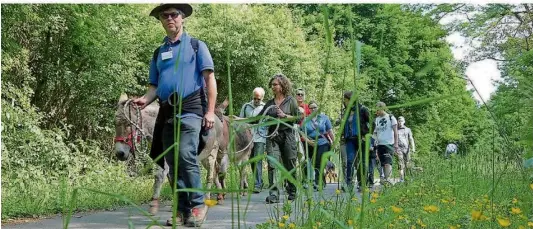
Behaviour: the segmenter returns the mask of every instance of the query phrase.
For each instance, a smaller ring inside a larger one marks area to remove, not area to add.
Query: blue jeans
[[[185,117],[176,120],[181,121],[179,152],[175,152],[174,147],[165,155],[165,159],[169,167],[169,176],[170,184],[173,185],[175,181],[178,189],[189,188],[201,189],[202,185],[200,175],[200,170],[199,163],[197,159],[198,152],[197,151],[199,142],[200,132],[202,125],[202,119],[195,117]],[[192,209],[192,208],[204,205],[204,194],[200,192],[178,192],[178,211],[184,213],[189,213]],[[174,144],[174,123],[165,123],[163,130],[163,144],[165,151]],[[174,171],[176,165],[178,169],[177,173],[178,177],[174,177]],[[178,158],[178,165],[173,164],[176,155]]]
[[[262,172],[263,168],[262,164],[262,160],[259,161],[251,164],[251,168],[255,173],[255,186],[253,187],[261,189],[263,185]],[[254,142],[252,154],[252,157],[254,157],[262,155],[265,153],[265,149],[266,143],[260,142]]]
[[[347,157],[346,175],[345,180],[346,178],[346,184],[349,186],[353,185],[354,174],[355,164],[357,153],[359,149],[359,140],[356,138],[352,139],[347,139],[345,140],[346,148],[346,159]]]

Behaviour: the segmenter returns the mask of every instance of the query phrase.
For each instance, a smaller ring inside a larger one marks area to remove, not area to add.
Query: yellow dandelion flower
[[[502,227],[508,227],[512,224],[511,223],[509,219],[505,219],[499,218],[497,220],[499,225]]]
[[[532,190],[533,190],[533,183],[529,185]]]
[[[391,207],[393,212],[396,213],[400,213],[404,210],[403,209],[395,206],[393,206]]]
[[[481,220],[482,212],[480,211],[472,210],[471,214],[472,218],[472,220]]]
[[[379,213],[380,211],[380,213],[384,211],[384,208],[380,207],[378,210]]]
[[[517,229],[526,229],[526,227],[521,225],[517,227],[519,228]]]
[[[372,198],[376,198],[380,195],[376,192],[372,192],[371,196]]]
[[[445,199],[441,199],[441,202],[446,204],[450,202],[449,201]]]
[[[459,229],[460,227],[460,225],[449,225],[449,229]]]
[[[285,226],[285,224],[280,222],[279,224],[278,222],[278,227],[280,228],[284,228]]]
[[[424,222],[420,219],[418,219],[417,221],[417,225],[418,224],[423,228],[425,228],[427,225],[423,223]]]
[[[514,204],[518,203],[518,200],[515,198],[513,198],[512,203]]]
[[[429,213],[433,213],[439,211],[439,208],[437,206],[433,205],[428,205],[430,206],[425,206],[423,207],[424,211],[428,212]]]
[[[347,223],[349,226],[353,225],[353,219],[352,221],[351,219],[347,221]]]
[[[282,216],[284,220],[288,220],[289,219],[289,215],[286,215]]]
[[[376,199],[373,198],[369,201],[372,203],[376,203]]]
[[[361,212],[361,208],[359,207],[357,208],[356,209],[357,212]]]
[[[217,205],[218,201],[216,200],[207,199],[205,200],[204,201],[205,205],[208,205],[206,206],[211,207]]]
[[[293,223],[290,223],[289,226],[289,228],[293,229],[297,226]]]
[[[405,217],[401,215],[400,214],[397,218],[400,220],[406,219],[405,218]]]
[[[341,194],[341,190],[337,189],[336,188],[335,192],[337,195]]]
[[[519,208],[512,207],[511,212],[511,213],[515,214],[519,214],[522,213],[521,209]]]
[[[526,224],[530,227],[533,227],[533,222],[528,222],[528,224]]]

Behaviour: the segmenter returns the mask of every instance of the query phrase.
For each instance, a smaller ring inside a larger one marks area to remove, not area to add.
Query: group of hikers
[[[356,102],[352,90],[343,93],[343,108],[334,123],[326,114],[318,112],[320,106],[315,100],[305,104],[305,89],[296,89],[293,97],[290,79],[282,74],[276,74],[268,81],[274,97],[264,102],[265,90],[260,87],[253,89],[253,100],[243,105],[239,117],[245,119],[258,116],[284,120],[285,124],[265,126],[260,126],[261,120],[254,119],[256,124],[253,130],[252,158],[265,153],[279,160],[287,171],[294,171],[299,164],[299,153],[303,153],[306,161],[305,177],[313,177],[307,184],[307,188],[319,189],[319,183],[325,184],[323,173],[319,171],[323,154],[332,150],[334,140],[333,127],[344,123],[340,150],[344,179],[342,188],[346,191],[363,187],[362,181],[366,179],[368,187],[374,184],[373,171],[377,166],[383,183],[391,180],[393,157],[397,157],[400,181],[404,181],[406,165],[410,163],[410,155],[416,151],[412,131],[405,125],[406,121],[402,116],[397,119],[386,111],[386,104],[380,101],[376,105],[376,119],[371,121],[370,109]],[[208,48],[204,42],[188,35],[184,30],[184,19],[191,15],[194,9],[188,4],[162,4],[151,10],[150,15],[159,20],[167,35],[163,40],[163,44],[154,52],[150,65],[149,76],[149,88],[145,95],[132,101],[143,108],[159,98],[160,113],[164,113],[165,121],[154,130],[154,136],[160,133],[164,150],[174,146],[175,141],[179,141],[179,152],[176,165],[173,153],[167,153],[164,158],[171,172],[178,166],[178,177],[170,172],[170,180],[172,184],[176,183],[178,189],[201,189],[200,167],[197,157],[200,136],[212,128],[215,122],[215,103],[217,99],[217,88],[214,72],[214,63]],[[204,222],[207,212],[207,207],[204,203],[204,194],[200,192],[179,192],[179,200],[176,221],[177,225],[199,226]],[[268,169],[268,183],[269,195],[266,199],[267,203],[279,203],[280,192],[275,182],[275,167],[269,162]],[[260,193],[264,185],[262,178],[262,162],[259,161],[252,166],[255,173],[254,193]],[[294,200],[297,194],[296,185],[291,182],[285,182],[285,188],[289,200]],[[169,107],[181,105],[181,114],[174,117]],[[367,133],[372,135],[370,149],[364,149]],[[181,125],[179,139],[175,138],[175,120]],[[368,169],[360,159],[369,157]],[[354,184],[355,176],[359,184]],[[172,224],[172,220],[168,220],[166,224]]]
[[[312,174],[312,186],[315,191],[319,189],[319,184],[325,184],[325,178],[324,173],[320,171],[324,154],[332,149],[334,140],[333,127],[330,117],[323,113],[317,113],[319,105],[315,100],[305,104],[305,90],[301,88],[297,89],[295,98],[288,94],[290,90],[290,81],[285,75],[275,75],[270,81],[270,85],[275,97],[264,104],[263,100],[265,93],[264,89],[260,87],[253,89],[253,100],[243,105],[239,117],[244,118],[251,118],[263,115],[289,120],[291,116],[301,116],[278,127],[274,125],[266,126],[257,125],[253,130],[254,140],[252,158],[265,153],[281,160],[288,171],[293,170],[297,164],[298,152],[304,153],[304,178]],[[380,183],[391,181],[393,155],[397,157],[400,179],[401,183],[404,179],[406,166],[410,163],[410,155],[416,150],[412,132],[405,124],[405,117],[399,117],[398,121],[394,116],[385,112],[386,105],[382,102],[377,103],[376,119],[371,123],[369,109],[359,103],[351,106],[353,91],[346,91],[343,95],[343,108],[335,122],[335,126],[345,123],[341,136],[341,146],[342,170],[345,179],[342,187],[342,191],[351,191],[354,186],[354,178],[357,177],[359,192],[362,186],[363,177],[360,175],[365,174],[368,188],[374,185],[373,171],[379,163]],[[266,199],[267,203],[279,203],[279,192],[274,183],[274,174],[275,168],[269,164],[268,169],[269,195]],[[260,193],[263,186],[262,175],[262,161],[252,164],[255,175],[254,193]],[[289,200],[295,199],[296,194],[294,184],[286,183],[286,189]],[[374,126],[369,149],[365,150],[366,140],[364,136],[369,133],[371,124]],[[368,169],[362,161],[365,157],[369,158]],[[326,167],[335,166],[329,160]],[[345,112],[347,117],[343,123]],[[303,180],[307,187],[307,179]]]

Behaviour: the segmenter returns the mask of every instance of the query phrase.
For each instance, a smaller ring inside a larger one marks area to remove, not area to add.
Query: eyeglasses
[[[165,20],[168,19],[169,15],[171,18],[172,19],[173,19],[177,18],[180,14],[177,12],[174,12],[170,13],[161,13],[160,12],[159,17],[161,20]]]
[[[300,96],[304,96],[304,94],[302,93],[298,93],[295,95]]]

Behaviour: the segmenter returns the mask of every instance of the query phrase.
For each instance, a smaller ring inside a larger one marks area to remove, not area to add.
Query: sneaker
[[[261,188],[259,187],[255,187],[253,191],[253,193],[257,194],[261,192]]]
[[[180,226],[185,224],[184,220],[185,218],[183,213],[182,212],[178,212],[176,218],[176,226]],[[166,222],[167,227],[168,226],[172,226],[172,225],[173,220],[171,216]]]
[[[272,194],[270,195],[267,197],[266,196],[266,200],[265,200],[267,204],[275,203],[279,203],[279,199],[277,195]]]
[[[194,207],[191,211],[191,213],[187,220],[187,226],[192,227],[199,227],[202,225],[206,218],[207,212],[208,209],[206,205],[200,205],[202,206]]]

